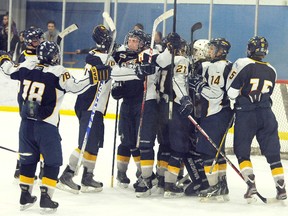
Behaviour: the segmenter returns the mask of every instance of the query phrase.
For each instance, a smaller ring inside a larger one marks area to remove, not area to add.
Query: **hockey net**
[[[276,83],[272,97],[273,104],[272,109],[275,115],[278,122],[278,131],[281,147],[281,158],[284,159],[288,159],[288,80],[278,80]],[[233,133],[234,127],[232,127],[227,135],[226,142],[226,153],[229,154],[234,154],[233,151]],[[255,137],[252,143],[251,150],[251,154],[256,155],[261,155],[259,146],[257,141]]]

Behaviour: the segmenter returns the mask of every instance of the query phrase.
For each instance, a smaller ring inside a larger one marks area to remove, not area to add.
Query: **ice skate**
[[[277,181],[277,188],[276,186],[277,192],[276,199],[279,200],[283,200],[287,199],[287,194],[286,192],[284,179],[281,179]]]
[[[59,180],[56,186],[58,189],[69,192],[75,194],[79,194],[79,192],[81,188],[81,186],[73,182],[72,178],[74,177],[74,171],[72,171],[68,165],[59,179]]]
[[[48,193],[48,188],[44,186],[41,186],[40,188],[41,192],[40,205],[40,213],[43,214],[48,214],[56,212],[59,205],[57,202],[51,200],[51,199]]]
[[[128,188],[128,186],[130,183],[130,179],[127,177],[126,172],[122,172],[118,170],[116,180],[117,178],[118,183],[117,183],[119,187],[124,188]]]
[[[177,187],[175,183],[171,183],[165,182],[164,193],[164,198],[178,198],[184,196],[184,192],[183,188]]]
[[[23,211],[33,206],[37,200],[37,197],[36,196],[32,196],[29,191],[29,188],[30,186],[22,184],[20,184],[21,191],[20,202],[20,211]]]
[[[200,201],[203,202],[226,202],[221,194],[221,189],[220,182],[217,183],[217,184],[206,189],[199,192]]]
[[[248,205],[249,204],[256,202],[258,200],[254,197],[253,196],[253,195],[258,193],[257,192],[255,181],[255,176],[254,174],[250,174],[248,177],[248,181],[246,182],[248,187],[247,190],[247,191],[244,195],[244,197],[247,201]]]
[[[226,175],[222,176],[221,176],[219,180],[220,182],[220,195],[222,195],[224,200],[224,201],[228,201],[230,200],[229,195],[229,191],[227,182]]]
[[[93,179],[94,175],[92,172],[87,172],[87,168],[85,167],[84,166],[84,170],[81,182],[81,192],[86,193],[90,193],[99,192],[103,190],[103,183],[101,182],[96,181]]]
[[[144,178],[140,176],[139,178],[139,182],[137,186],[135,187],[136,197],[140,198],[143,197],[147,197],[151,195],[151,188],[153,187],[152,182],[152,176],[148,178]]]

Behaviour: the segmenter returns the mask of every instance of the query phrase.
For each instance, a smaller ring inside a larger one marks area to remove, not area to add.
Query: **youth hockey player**
[[[139,148],[136,147],[138,131],[140,122],[141,110],[144,88],[143,74],[148,72],[144,70],[152,70],[154,66],[148,65],[141,65],[141,62],[148,62],[149,56],[148,54],[142,52],[145,48],[147,37],[145,33],[141,30],[132,30],[127,34],[124,45],[115,55],[115,59],[118,64],[112,71],[111,76],[115,81],[112,88],[112,96],[116,99],[123,99],[120,110],[119,131],[121,138],[121,142],[117,150],[117,179],[120,186],[127,187],[130,181],[126,174],[131,153],[137,166],[137,177],[141,176],[140,181],[135,186],[136,196],[140,197],[143,196],[150,195],[153,165],[154,161],[154,152],[153,148],[156,135],[156,122],[157,110],[156,93],[154,76],[147,76],[147,93],[143,118]]]
[[[24,42],[26,46],[25,50],[23,51],[19,57],[18,62],[21,63],[25,61],[29,61],[34,64],[37,64],[39,61],[36,54],[36,49],[43,40],[43,30],[39,28],[28,28],[28,29],[24,31]],[[14,179],[19,179],[20,169],[20,162],[21,161],[17,160],[16,169],[14,175]],[[39,177],[41,180],[43,173],[43,158],[41,155],[40,166],[40,170]],[[18,94],[18,98],[19,104],[22,104],[21,101],[22,96]],[[37,178],[37,176],[34,177]]]
[[[210,41],[209,53],[211,60],[211,62],[205,72],[204,79],[201,75],[196,76],[189,80],[190,88],[201,95],[201,115],[200,124],[203,129],[211,138],[215,143],[219,146],[233,114],[230,107],[230,103],[225,88],[227,76],[231,69],[232,63],[226,60],[227,55],[231,46],[227,40],[223,38],[217,38]],[[214,158],[215,158],[216,151],[206,138],[201,134],[199,134],[199,139],[196,148],[197,152],[201,153],[204,164],[204,168],[210,187],[209,189],[200,192],[200,196],[214,199],[215,197],[220,201],[229,201],[228,194],[229,192],[226,179],[226,171],[227,167],[226,160],[221,156],[214,167],[211,174],[209,172]],[[226,147],[223,144],[223,149]]]
[[[189,96],[187,84],[186,80],[188,76],[189,61],[186,54],[187,44],[181,40],[180,36],[176,33],[172,33],[167,36],[167,47],[163,53],[159,54],[156,60],[157,64],[161,67],[164,68],[171,64],[172,55],[171,57],[172,50],[175,50],[175,63],[172,80],[173,96],[173,115],[167,132],[170,133],[165,135],[169,136],[169,140],[170,156],[168,162],[167,170],[164,175],[165,180],[164,193],[164,198],[178,197],[183,196],[183,189],[176,186],[177,179],[181,168],[183,159],[190,149],[190,144],[189,135],[191,126],[187,116],[193,111],[193,105]],[[166,89],[167,97],[169,94],[170,78],[167,76],[165,85]]]
[[[111,85],[111,79],[102,85],[100,90],[100,83],[94,86],[92,86],[85,92],[77,96],[75,107],[75,111],[79,121],[79,131],[78,148],[75,149],[70,156],[69,163],[61,176],[57,185],[57,188],[74,193],[79,193],[80,187],[82,192],[97,192],[102,191],[103,183],[93,180],[93,173],[96,163],[99,148],[103,148],[104,138],[104,122],[103,117],[106,111]],[[86,57],[86,63],[85,70],[88,71],[95,68],[96,64],[98,68],[102,66],[105,67],[104,65],[108,57],[108,52],[112,42],[111,32],[102,25],[97,25],[93,30],[92,37],[96,44],[96,48],[91,50]],[[79,154],[81,150],[91,114],[92,109],[97,96],[98,98],[97,106],[90,132],[87,142],[83,157],[83,167],[84,169],[81,182],[81,187],[72,181],[79,158]],[[114,66],[115,62],[111,56],[107,64]],[[99,96],[96,94],[101,91]]]
[[[250,199],[252,195],[257,193],[255,181],[255,176],[250,158],[250,153],[252,140],[255,136],[259,144],[262,153],[270,165],[271,172],[274,179],[277,194],[275,199],[282,200],[287,199],[284,176],[284,172],[280,157],[280,146],[278,134],[278,124],[274,114],[271,108],[272,104],[271,95],[274,89],[277,76],[275,68],[267,62],[262,61],[268,53],[268,42],[265,37],[255,36],[248,41],[247,52],[247,57],[238,59],[234,64],[228,78],[226,87],[230,98],[236,100],[235,106],[236,116],[234,128],[234,151],[239,163],[241,173],[248,185],[247,191],[244,195],[244,199]]]
[[[21,190],[20,203],[20,210],[24,210],[32,206],[36,202],[37,197],[32,195],[33,184],[37,164],[41,153],[44,157],[44,172],[40,188],[41,190],[40,207],[42,212],[55,212],[59,204],[52,199],[58,176],[59,168],[62,164],[61,138],[58,130],[59,118],[59,110],[65,93],[69,92],[79,94],[97,82],[97,77],[110,78],[101,74],[94,74],[90,72],[85,75],[81,80],[76,81],[64,67],[60,65],[59,49],[56,43],[52,42],[43,42],[37,48],[36,52],[40,63],[36,65],[28,61],[25,61],[19,65],[14,65],[10,58],[6,52],[1,51],[0,56],[0,71],[12,79],[20,81],[19,94],[23,97],[19,101],[21,120],[19,132],[19,138],[20,142],[19,147],[19,152],[32,152],[31,156],[20,159],[20,186]]]

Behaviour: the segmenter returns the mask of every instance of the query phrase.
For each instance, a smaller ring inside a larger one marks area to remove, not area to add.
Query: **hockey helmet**
[[[213,45],[215,47],[214,52],[215,57],[212,59],[225,59],[227,55],[228,54],[231,47],[231,45],[229,41],[228,41],[224,38],[214,38],[216,39],[211,39],[210,41],[210,45]],[[222,54],[220,55],[215,55],[221,50],[222,50]]]
[[[133,50],[137,52],[143,51],[144,47],[145,49],[145,45],[147,38],[147,37],[146,33],[142,30],[138,29],[140,30],[133,30],[129,32],[128,33],[125,37],[124,44],[125,45],[127,49],[129,49],[128,44],[129,39],[133,38],[137,38],[139,41],[137,50]]]
[[[196,40],[193,45],[193,50],[192,57],[195,63],[201,60],[207,60],[209,57],[208,52],[209,40],[205,39],[198,39],[200,40]]]
[[[35,42],[35,41],[40,43],[41,42],[41,38],[43,38],[43,34],[44,34],[42,29],[41,28],[37,28],[31,27],[33,28],[30,28],[24,31],[24,42],[26,45],[27,46],[31,46],[35,48],[39,45],[37,43],[37,46],[33,45],[32,41],[33,42]]]
[[[108,51],[112,42],[111,32],[103,25],[96,25],[98,26],[94,27],[92,35],[92,39],[96,42],[96,46],[99,50],[104,51]]]
[[[247,49],[247,57],[258,56],[264,56],[268,54],[268,42],[265,37],[259,36],[254,36],[256,37],[252,37],[248,42]]]
[[[58,65],[60,62],[60,51],[58,46],[55,42],[45,41],[44,41],[37,47],[36,52],[38,58],[41,64]]]

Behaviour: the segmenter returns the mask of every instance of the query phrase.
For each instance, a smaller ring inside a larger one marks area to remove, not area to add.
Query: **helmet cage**
[[[125,47],[129,49],[128,44],[129,37],[130,38],[137,38],[139,40],[138,49],[135,51],[139,52],[142,51],[145,47],[147,41],[147,37],[146,33],[142,30],[133,30],[129,32],[128,33],[125,37],[124,42]]]

